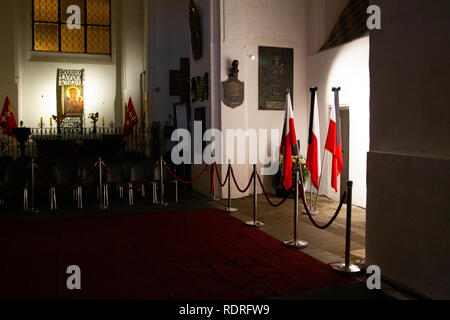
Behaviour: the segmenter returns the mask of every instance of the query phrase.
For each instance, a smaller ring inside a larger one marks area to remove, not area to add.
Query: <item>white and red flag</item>
[[[308,149],[307,156],[306,165],[311,175],[311,181],[313,186],[318,190],[319,188],[319,182],[321,166],[319,146],[320,140],[319,115],[318,105],[317,98],[317,88],[310,88],[311,96],[310,123],[309,128]]]
[[[343,159],[341,139],[340,116],[339,98],[339,94],[340,88],[332,88],[335,96],[335,104],[332,109],[331,113],[329,126],[325,149],[332,153],[333,157],[332,164],[332,178],[331,185],[337,192],[338,186],[338,177],[343,169]]]
[[[285,119],[281,144],[280,148],[280,152],[283,156],[283,185],[286,190],[291,189],[292,185],[292,146],[297,146],[297,141],[295,129],[294,118],[290,94],[288,91],[286,100],[287,104],[285,114]]]

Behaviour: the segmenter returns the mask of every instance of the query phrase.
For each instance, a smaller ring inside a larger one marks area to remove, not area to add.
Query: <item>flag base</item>
[[[257,228],[262,228],[264,225],[264,223],[259,221],[249,221],[245,223],[247,226]]]
[[[39,213],[40,212],[39,209],[33,208],[32,208],[27,211],[33,214]]]
[[[298,249],[303,249],[309,246],[309,244],[307,241],[301,240],[292,240],[284,242],[284,244],[286,247]]]
[[[346,266],[345,263],[337,263],[335,264],[330,264],[331,268],[336,271],[341,273],[345,273],[350,274],[357,273],[361,272],[361,270],[358,266],[350,264],[351,265]]]
[[[227,213],[235,213],[239,211],[237,208],[227,207],[219,209],[221,211]]]
[[[319,214],[319,210],[317,210],[311,211],[310,209],[310,214],[313,216],[315,216]],[[307,215],[307,213],[304,209],[302,212],[302,214]]]

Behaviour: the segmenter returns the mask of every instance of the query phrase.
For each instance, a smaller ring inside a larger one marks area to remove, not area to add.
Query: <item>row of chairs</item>
[[[158,197],[161,186],[159,181],[160,173],[160,166],[155,167],[155,162],[143,157],[129,155],[122,157],[110,157],[106,159],[102,159],[108,169],[109,173],[102,167],[102,190],[99,189],[99,171],[97,163],[97,159],[89,157],[79,157],[69,158],[63,157],[53,158],[37,158],[35,162],[34,185],[31,184],[31,159],[27,158],[18,159],[14,161],[10,158],[0,157],[0,205],[4,205],[8,200],[12,203],[18,203],[20,199],[19,195],[23,193],[23,210],[29,209],[28,199],[30,198],[32,186],[36,201],[45,199],[44,195],[48,194],[50,209],[58,209],[56,198],[76,201],[79,208],[99,201],[101,191],[104,204],[109,205],[109,190],[116,190],[117,199],[124,199],[124,189],[127,189],[129,205],[134,205],[134,191],[139,191],[142,197],[146,197],[146,186],[151,186],[153,203],[158,203]],[[169,180],[164,168],[163,174],[165,178],[165,183],[173,184],[175,188],[175,201],[178,202],[178,184],[176,180]],[[150,179],[150,173],[154,174]],[[114,180],[110,175],[114,176]],[[141,184],[145,179],[145,183]]]

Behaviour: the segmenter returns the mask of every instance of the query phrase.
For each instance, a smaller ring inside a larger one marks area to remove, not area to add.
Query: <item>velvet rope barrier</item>
[[[278,207],[285,203],[285,202],[289,197],[293,189],[293,187],[292,187],[287,191],[285,196],[283,200],[277,204],[275,204],[272,202],[265,189],[259,174],[257,174],[258,181],[269,204],[273,207]]]
[[[245,189],[241,189],[238,184],[234,173],[234,169],[230,166],[231,170],[231,174],[235,185],[239,192],[243,193],[247,192],[250,187],[255,175],[254,171],[246,188]]]
[[[176,176],[164,160],[164,164],[169,173],[177,180],[182,183],[187,184],[192,184],[200,178],[207,170],[210,166],[211,165],[206,165],[200,174],[192,180],[190,181],[186,181]]]
[[[318,228],[324,230],[322,229],[327,229],[335,220],[339,214],[341,210],[343,204],[345,200],[347,195],[347,191],[344,192],[336,212],[328,223],[322,226],[316,223],[311,214],[306,203],[303,186],[304,185],[300,184],[301,191],[300,193],[303,205],[308,216],[313,225]]]
[[[217,163],[214,163],[214,166],[217,178],[220,186],[223,187],[225,186],[230,176],[230,174],[229,170],[227,170],[227,174],[222,184],[222,178],[220,176]]]
[[[105,170],[110,177],[119,185],[125,189],[128,190],[135,190],[139,188],[146,183],[153,177],[155,170],[158,165],[158,162],[156,162],[156,163],[149,174],[140,182],[135,184],[131,187],[124,183],[119,180],[114,176],[106,165],[104,165]]]

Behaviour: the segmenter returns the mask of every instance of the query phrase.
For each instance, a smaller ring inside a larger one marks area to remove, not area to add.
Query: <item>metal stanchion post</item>
[[[39,213],[39,210],[35,208],[35,167],[36,166],[35,161],[33,158],[31,161],[31,208],[29,211],[29,212],[34,213]]]
[[[253,165],[253,180],[254,178],[253,187],[253,221],[249,221],[245,224],[252,227],[260,228],[264,226],[264,222],[257,221],[257,178],[256,165]]]
[[[211,193],[211,198],[213,201],[217,201],[221,200],[221,199],[215,196],[214,186],[215,182],[215,170],[216,168],[215,163],[211,165],[211,169],[210,173],[212,176],[210,177],[211,183],[212,192]],[[227,212],[226,210],[227,209],[221,211]]]
[[[102,178],[102,168],[103,162],[101,158],[101,157],[98,158],[99,174],[99,202],[100,202],[98,206],[96,206],[97,209],[106,210],[107,208],[107,207],[103,198],[104,196]]]
[[[227,207],[222,210],[223,211],[229,213],[234,213],[238,212],[238,209],[236,208],[232,208],[231,205],[231,178],[232,180],[231,173],[231,165],[229,160],[229,162],[227,172],[228,182],[227,180],[228,196],[228,203]]]
[[[350,257],[351,235],[351,221],[352,199],[352,190],[353,182],[348,180],[347,185],[347,208],[346,227],[345,258],[345,262],[343,263],[331,264],[331,266],[335,271],[347,273],[357,273],[361,271],[359,267],[350,263]]]
[[[166,206],[167,204],[168,203],[164,202],[164,188],[163,171],[163,167],[164,161],[162,155],[160,158],[160,200],[159,204],[163,206]]]
[[[313,210],[313,205],[312,188],[312,182],[311,179],[309,182],[310,186],[310,208],[309,210],[311,215],[314,216],[318,215],[319,213],[319,211],[317,210]],[[302,212],[302,214],[307,215],[307,213],[305,209]],[[305,196],[306,196],[306,191],[304,192]],[[303,185],[304,189],[305,191],[305,187]],[[317,196],[318,198],[318,195]]]
[[[294,239],[289,241],[287,241],[284,243],[287,247],[299,249],[303,249],[309,246],[309,242],[302,240],[298,240],[297,234],[298,230],[298,202],[299,192],[298,188],[299,182],[299,173],[297,170],[296,174],[294,190],[295,190],[294,205]]]

